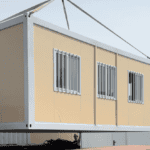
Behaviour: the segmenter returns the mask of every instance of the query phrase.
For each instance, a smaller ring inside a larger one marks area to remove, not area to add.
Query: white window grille
[[[128,70],[128,102],[139,103],[145,104],[144,103],[144,75],[142,74],[131,71]]]
[[[64,92],[68,93],[81,95],[81,57],[76,55],[72,54],[62,51],[55,49],[54,50],[54,84],[54,91]]]
[[[98,81],[97,88],[97,97],[101,98],[110,99],[116,100],[117,98],[117,68],[114,66],[108,65],[98,62],[97,63],[97,77]]]

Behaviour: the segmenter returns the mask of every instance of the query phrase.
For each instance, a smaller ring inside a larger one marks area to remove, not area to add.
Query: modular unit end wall
[[[0,78],[0,102],[1,100],[0,108],[1,112],[0,129],[3,133],[4,131],[13,132],[20,132],[28,133],[25,139],[29,139],[27,143],[38,143],[36,137],[40,137],[41,141],[47,138],[53,138],[51,133],[45,133],[41,134],[36,132],[78,132],[83,133],[81,147],[88,147],[84,144],[84,140],[89,140],[88,135],[92,136],[92,134],[83,132],[98,132],[93,135],[98,134],[106,138],[106,145],[113,145],[113,141],[117,136],[125,137],[126,141],[123,143],[126,145],[133,142],[127,140],[132,136],[142,131],[149,135],[150,125],[150,109],[149,88],[150,60],[142,58],[118,49],[80,35],[56,26],[33,16],[29,17],[29,13],[25,13],[4,22],[0,23],[0,63],[1,67]],[[137,95],[139,90],[142,95]],[[136,131],[135,133],[130,131]]]

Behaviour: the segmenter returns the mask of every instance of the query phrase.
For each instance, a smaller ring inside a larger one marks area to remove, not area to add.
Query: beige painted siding
[[[23,53],[24,55],[23,48],[23,24],[19,24],[19,25],[14,26],[0,31],[0,69],[1,67],[0,76],[0,122],[23,122],[24,120],[24,62]]]
[[[94,74],[93,70],[94,62],[94,47],[90,45],[77,41],[73,39],[54,32],[48,30],[38,26],[34,26],[34,54],[35,60],[34,58],[35,64],[35,121],[54,122],[70,123],[93,124],[94,122],[94,118],[93,111],[94,113],[93,98]],[[81,92],[81,96],[68,94],[66,93],[54,92],[53,86],[54,82],[53,61],[53,48],[56,48],[66,52],[72,53],[81,56],[81,83],[82,87]]]
[[[94,46],[75,40],[71,38],[38,26],[34,26],[34,43],[35,65],[35,121],[42,122],[73,123],[90,124],[94,124],[94,58]],[[116,54],[102,49],[97,47],[96,52],[96,62],[101,62],[113,66],[117,66],[117,125],[132,125],[145,126],[150,125],[150,117],[149,104],[150,102],[148,97],[149,91],[149,86],[150,78],[149,80],[150,69],[149,65],[124,57],[120,55],[116,56]],[[66,52],[72,53],[81,56],[81,96],[77,95],[72,95],[64,93],[54,92],[53,87],[54,82],[53,61],[53,48],[56,48]],[[128,103],[128,74],[127,70],[130,70],[144,74],[144,105],[142,104]],[[104,99],[100,99],[96,97],[96,124],[111,125],[115,125],[116,123],[115,112],[116,114],[116,101],[112,100]],[[97,77],[96,79],[96,87],[97,85]],[[115,62],[117,57],[117,63]]]
[[[149,65],[144,64],[140,62],[118,55],[118,125],[124,125],[145,126],[149,126],[150,124],[149,106],[150,102],[148,95],[149,91],[149,86],[150,80],[149,76],[150,72],[150,68]],[[137,72],[144,74],[144,104],[128,103],[128,74],[127,70],[129,70]]]
[[[118,105],[117,110],[118,114],[117,115],[118,121],[118,125],[128,125],[129,120],[128,119],[128,98],[127,91],[128,85],[127,74],[128,76],[127,71],[127,62],[126,58],[122,57],[123,56],[118,55],[117,72],[117,103]],[[132,105],[132,103],[129,104]]]
[[[101,99],[96,97],[96,124],[110,125],[114,125],[116,124],[115,117],[115,107],[116,107],[115,105],[116,101],[107,99]],[[96,62],[99,62],[104,63],[108,65],[116,66],[115,63],[115,54],[99,48],[97,48],[96,55]],[[96,85],[97,87],[97,82],[98,82],[96,78]]]
[[[144,72],[144,112],[143,116],[144,114],[143,121],[144,122],[143,126],[150,126],[150,65],[143,64],[145,65],[143,65],[144,67],[143,66]]]

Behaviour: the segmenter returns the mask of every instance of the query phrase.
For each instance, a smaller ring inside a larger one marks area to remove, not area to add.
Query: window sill
[[[144,104],[144,102],[139,101],[135,100],[137,101],[128,100],[128,103],[133,103],[140,104]]]
[[[58,88],[54,89],[54,92],[64,93],[73,95],[77,95],[81,96],[81,93],[79,93],[76,91],[63,89],[61,88]]]
[[[107,96],[98,96],[96,97],[100,99],[113,100],[117,100],[113,97]]]

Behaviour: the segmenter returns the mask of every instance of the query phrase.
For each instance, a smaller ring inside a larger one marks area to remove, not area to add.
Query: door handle
[[[116,141],[114,139],[113,142],[113,147],[115,145]]]

